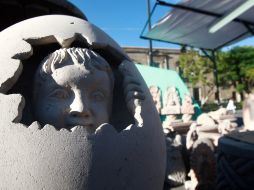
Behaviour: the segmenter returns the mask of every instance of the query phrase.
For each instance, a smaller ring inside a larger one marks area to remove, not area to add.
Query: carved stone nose
[[[75,97],[75,98],[70,106],[70,115],[73,117],[86,117],[86,118],[90,116],[91,116],[91,114],[88,103],[82,98],[79,96]]]

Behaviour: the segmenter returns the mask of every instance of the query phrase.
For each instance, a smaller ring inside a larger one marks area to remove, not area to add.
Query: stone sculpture
[[[194,108],[191,96],[189,94],[185,94],[184,100],[183,100],[181,108],[181,113],[183,114],[182,118],[183,122],[187,122],[191,121],[192,116],[194,113]]]
[[[202,132],[202,127],[198,126],[194,122],[190,127],[190,128],[186,136],[186,147],[189,151],[190,157],[190,170],[188,175],[190,176],[191,180],[186,182],[186,189],[192,190],[197,189],[209,189],[207,188],[214,189],[216,174],[216,170],[215,172],[216,167],[215,154],[215,146],[220,136],[219,134],[211,132],[209,127],[205,127]]]
[[[142,77],[128,57],[116,43],[100,29],[86,21],[70,16],[53,15],[38,17],[21,22],[6,29],[0,33],[0,44],[1,48],[0,61],[0,122],[0,152],[5,154],[0,154],[0,189],[53,189],[57,190],[64,189],[82,190],[99,189],[151,189],[162,189],[165,174],[166,162],[165,142],[158,114],[148,89]],[[89,114],[80,114],[81,110],[86,109],[86,94],[97,82],[97,76],[105,84],[102,88],[106,87],[107,91],[102,93],[95,90],[91,97],[96,99],[96,106],[104,110],[94,112],[102,114],[95,121],[86,123],[76,118],[81,115],[86,118]],[[61,120],[57,121],[53,116],[57,114],[57,110],[68,112],[72,122]],[[73,51],[75,54],[65,54],[54,58],[56,51]],[[68,106],[55,108],[59,104],[55,101],[49,101],[49,98],[58,99]],[[82,62],[83,52],[86,56],[91,55],[91,63]],[[104,95],[108,97],[104,103],[100,102]],[[43,58],[55,51],[40,64]],[[32,90],[34,73],[36,81]],[[114,76],[114,80],[109,79],[111,72]],[[54,86],[55,90],[51,91],[50,86]],[[63,87],[71,91],[64,92]],[[39,79],[44,76],[46,81]],[[86,86],[83,90],[79,85]],[[103,70],[109,66],[111,69]],[[88,80],[93,80],[88,85]],[[51,104],[55,104],[52,110]],[[71,49],[78,46],[78,49]],[[34,90],[34,94],[30,93]]]
[[[166,91],[164,100],[166,100],[166,101],[165,105],[163,109],[165,114],[179,114],[180,112],[180,99],[178,95],[178,93],[175,87],[173,85],[172,87],[168,87],[167,91]]]
[[[159,87],[152,85],[149,89],[153,99],[155,106],[156,107],[159,114],[161,113],[161,92],[159,88]]]
[[[211,127],[216,125],[216,123],[213,118],[210,117],[208,113],[202,113],[197,119],[196,121],[198,125],[205,126],[211,126]]]
[[[252,130],[253,132],[254,128],[254,95],[252,94],[250,94],[245,100],[243,106],[243,113],[244,129],[247,130]]]
[[[197,119],[197,124],[203,127],[200,128],[209,128],[212,130],[213,127],[213,132],[218,132],[220,133],[224,130],[221,128],[225,128],[226,131],[228,131],[228,133],[236,129],[237,125],[235,121],[236,121],[236,118],[232,115],[231,114],[229,115],[228,116],[227,111],[225,108],[221,108],[215,111],[212,111],[208,113],[204,113],[200,115]],[[222,133],[225,134],[225,131]]]
[[[166,115],[166,119],[163,125],[163,127],[168,127],[172,122],[176,121],[176,115],[179,114],[180,114],[180,99],[178,95],[178,93],[175,87],[173,86],[169,87],[168,87],[167,91],[166,91],[164,99],[166,102],[164,107],[163,108],[161,113],[164,115]]]
[[[191,179],[191,181],[186,183],[187,187],[186,189],[191,190],[202,189],[211,190],[215,189],[216,171],[216,160],[214,152],[214,146],[210,139],[205,138],[203,139],[201,138],[194,143],[190,154],[190,170],[189,174],[188,174]]]
[[[215,172],[216,164],[215,157],[216,153],[215,150],[218,146],[219,139],[225,135],[231,134],[237,131],[237,125],[234,118],[230,117],[226,114],[226,109],[220,108],[219,110],[201,114],[197,119],[197,122],[192,124],[186,136],[186,147],[190,152],[190,165],[191,169],[189,174],[192,179],[185,184],[189,187],[186,189],[214,189],[215,185],[216,171]]]
[[[182,154],[183,150],[182,138],[179,134],[169,133],[168,134],[166,137],[167,158],[166,177],[165,182],[171,186],[171,187],[176,186],[178,186],[184,183],[185,182],[186,174],[186,169]]]
[[[58,129],[65,128],[70,130],[76,126],[83,126],[89,132],[94,132],[102,123],[109,123],[109,119],[111,114],[114,82],[114,77],[109,65],[101,56],[91,50],[84,48],[66,48],[57,50],[45,58],[37,70],[35,77],[33,92],[33,102],[35,117],[35,119],[44,125],[49,123]],[[140,91],[142,90],[137,85],[133,85]]]
[[[218,123],[221,121],[219,120],[225,119],[223,118],[227,115],[227,111],[226,108],[219,108],[218,110],[209,112],[208,114],[212,119]]]

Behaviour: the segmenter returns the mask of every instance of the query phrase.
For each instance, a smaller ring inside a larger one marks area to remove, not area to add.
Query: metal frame
[[[153,62],[153,55],[152,44],[152,40],[149,40],[149,65],[152,66]],[[147,6],[148,20],[148,25],[149,31],[151,28],[150,11],[151,11],[150,8],[150,0],[147,0]]]
[[[148,25],[155,10],[158,5],[162,6],[166,6],[180,9],[197,13],[205,15],[207,15],[220,18],[224,16],[223,14],[219,14],[212,12],[200,9],[190,7],[182,5],[176,4],[171,3],[160,0],[156,0],[156,1],[145,25],[141,33],[140,38],[148,40],[152,40],[170,43],[178,45],[183,45],[191,47],[194,47],[189,44],[184,44],[161,40],[147,37],[143,35]],[[213,49],[205,49],[207,50],[215,51],[221,49],[221,48],[230,44],[239,39],[243,36],[249,33],[253,35],[254,35],[254,22],[251,22],[236,18],[233,21],[243,24],[246,28],[247,30],[248,31],[244,32],[235,38],[225,43],[224,43]],[[202,47],[195,47],[196,48],[203,49]]]
[[[217,65],[216,56],[216,52],[220,49],[226,46],[235,42],[245,35],[249,33],[253,35],[254,35],[254,22],[251,22],[247,21],[237,18],[232,21],[237,22],[242,24],[246,27],[247,31],[241,34],[235,38],[227,42],[222,44],[214,49],[210,49],[199,47],[195,47],[191,45],[161,40],[147,37],[143,35],[148,25],[155,10],[158,5],[162,6],[166,6],[180,9],[197,13],[205,15],[207,15],[220,18],[224,16],[223,14],[220,14],[200,9],[190,7],[178,4],[169,3],[162,0],[156,0],[156,2],[154,5],[146,23],[141,33],[140,38],[148,40],[152,40],[169,43],[178,45],[182,46],[186,46],[200,49],[204,54],[207,57],[213,62],[213,71],[215,80],[216,88],[216,92],[215,96],[219,104],[220,104],[219,90],[218,76]],[[211,51],[212,53],[213,54],[209,55],[208,51]]]

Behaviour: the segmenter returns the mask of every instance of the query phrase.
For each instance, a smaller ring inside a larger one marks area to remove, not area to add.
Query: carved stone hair
[[[57,50],[46,57],[44,59],[40,64],[36,72],[35,82],[34,88],[39,88],[40,87],[40,83],[41,81],[45,81],[48,77],[48,75],[50,75],[57,69],[64,66],[71,65],[84,65],[87,70],[94,71],[92,70],[97,69],[103,71],[104,71],[108,74],[111,84],[112,90],[114,86],[114,77],[112,71],[108,62],[103,58],[99,55],[93,51],[85,48],[63,48],[58,50]],[[36,91],[35,89],[34,92]]]
[[[84,48],[64,48],[57,50],[46,57],[44,59],[41,63],[39,67],[40,76],[43,78],[46,77],[45,75],[51,74],[57,69],[64,66],[71,65],[83,65],[85,66],[87,70],[91,70],[91,71],[95,68],[103,71],[108,72],[110,79],[113,83],[114,80],[112,71],[107,61],[98,54],[91,50]]]

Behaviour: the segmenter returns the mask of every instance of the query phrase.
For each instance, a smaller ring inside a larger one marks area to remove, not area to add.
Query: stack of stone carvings
[[[230,133],[236,130],[237,128],[236,118],[232,115],[227,115],[226,109],[220,108],[219,110],[207,113],[203,113],[198,117],[196,122],[192,124],[187,134],[186,139],[186,147],[189,153],[190,165],[190,169],[189,173],[190,181],[186,181],[186,189],[215,189],[216,179],[216,149],[218,145],[218,139],[222,136]]]
[[[217,146],[218,142],[218,138],[222,135],[223,135],[227,134],[236,130],[238,126],[236,122],[236,117],[232,114],[227,114],[227,110],[225,108],[221,108],[216,111],[212,111],[208,113],[204,113],[199,116],[196,121],[196,122],[191,125],[190,129],[187,134],[187,148],[191,148],[193,144],[197,139],[193,138],[193,133],[196,133],[198,138],[207,138],[211,139],[214,145]]]
[[[186,136],[173,135],[172,132],[167,134],[166,139],[167,145],[167,167],[166,182],[172,186],[179,185],[185,183],[185,188],[190,190],[199,189],[215,189],[216,179],[216,151],[218,144],[218,140],[221,136],[237,131],[237,127],[236,118],[232,115],[227,115],[226,109],[222,108],[216,111],[202,114],[198,117],[196,122],[191,125],[189,130]],[[187,177],[189,180],[186,181]]]
[[[170,132],[165,135],[166,142],[167,162],[165,181],[164,189],[166,190],[168,186],[171,187],[179,186],[183,184],[185,182],[187,174],[186,160],[183,158],[187,158],[189,156],[183,156],[186,155],[186,149],[184,145],[184,139],[181,135],[177,134],[174,132]]]
[[[249,95],[247,99],[245,100],[243,108],[243,116],[244,126],[238,126],[234,115],[227,113],[226,109],[222,108],[216,111],[202,114],[198,117],[196,122],[191,125],[186,137],[186,142],[184,142],[184,136],[180,137],[177,135],[173,136],[171,132],[167,136],[167,152],[168,157],[167,159],[168,165],[167,169],[166,182],[173,186],[185,183],[185,189],[191,190],[204,189],[253,189],[253,174],[254,164],[253,165],[254,154],[254,95]],[[183,182],[188,174],[189,180]],[[184,173],[184,168],[186,168],[186,173]]]
[[[164,120],[163,127],[165,128],[169,128],[173,125],[175,124],[176,125],[180,123],[190,123],[191,121],[192,116],[194,113],[194,108],[191,96],[189,94],[185,94],[185,96],[183,100],[182,101],[182,105],[180,104],[180,100],[177,89],[174,86],[168,87],[167,91],[166,91],[164,99],[166,102],[162,109],[161,98],[161,92],[158,86],[150,86],[150,92],[153,98],[156,107],[159,114],[161,115],[165,115],[166,117],[165,122]],[[181,119],[177,120],[177,115],[182,115]]]

